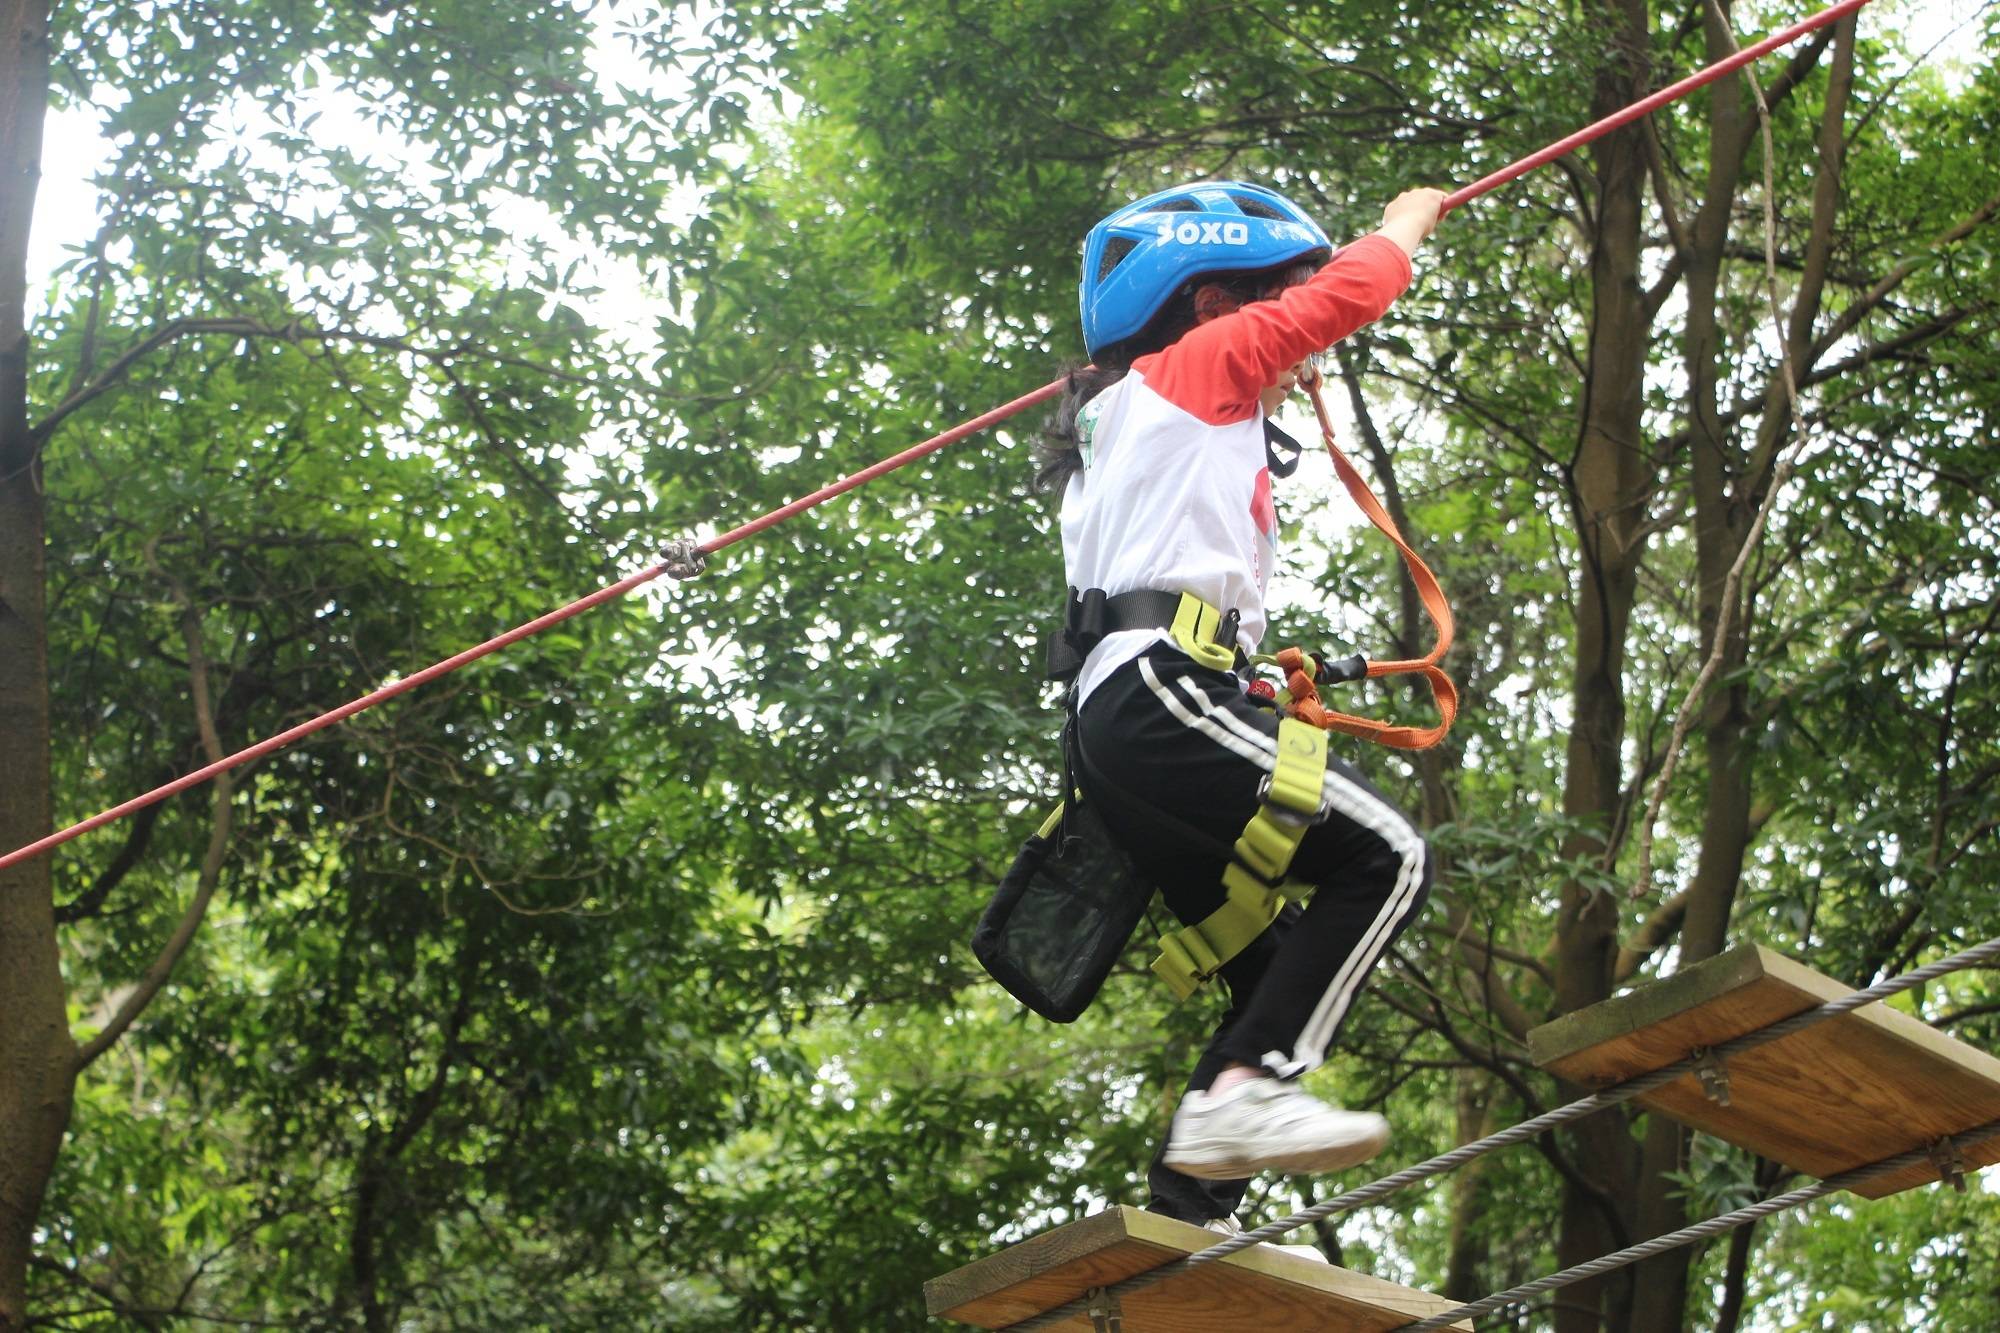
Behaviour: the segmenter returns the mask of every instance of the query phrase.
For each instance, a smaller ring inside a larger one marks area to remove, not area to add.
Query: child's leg
[[[1228,1183],[1260,1169],[1330,1170],[1372,1157],[1387,1141],[1388,1125],[1377,1116],[1337,1111],[1269,1077],[1202,1093],[1201,1086],[1238,1063],[1287,1080],[1321,1063],[1378,958],[1422,907],[1430,887],[1429,849],[1410,823],[1349,765],[1331,760],[1322,788],[1327,814],[1302,840],[1290,873],[1319,887],[1272,957],[1238,1015],[1220,1031],[1176,1116],[1168,1160],[1183,1173]],[[1222,901],[1223,854],[1258,807],[1258,791],[1276,764],[1278,719],[1245,699],[1234,679],[1164,653],[1140,659],[1105,682],[1081,711],[1079,738],[1090,777],[1126,800],[1143,803],[1194,833],[1180,845],[1162,834],[1157,820],[1122,820],[1109,794],[1099,803],[1108,823],[1184,919],[1197,919]],[[1212,1207],[1220,1195],[1183,1200],[1183,1206]]]
[[[1425,841],[1352,766],[1330,759],[1326,790],[1338,797],[1325,822],[1308,831],[1293,861],[1292,876],[1316,885],[1297,924],[1279,950],[1220,1051],[1231,1060],[1261,1066],[1282,1077],[1293,1077],[1322,1063],[1376,962],[1421,910],[1429,895],[1433,875]]]
[[[1275,766],[1277,717],[1245,700],[1234,678],[1200,668],[1177,654],[1164,652],[1142,658],[1108,678],[1082,709],[1079,738],[1089,770],[1129,801],[1141,802],[1198,834],[1197,843],[1174,844],[1157,829],[1125,820],[1114,799],[1099,804],[1110,826],[1184,919],[1195,920],[1225,899],[1221,879],[1227,852],[1258,807],[1258,790]],[[1429,892],[1431,869],[1426,843],[1406,818],[1350,765],[1330,759],[1322,789],[1329,811],[1301,840],[1290,874],[1320,887],[1217,1049],[1227,1058],[1290,1078],[1320,1063],[1373,967],[1393,939],[1419,912]]]
[[[1223,967],[1223,980],[1232,1001],[1187,1083],[1185,1091],[1206,1090],[1230,1060],[1220,1049],[1237,1021],[1241,1018],[1292,922],[1300,915],[1297,906],[1288,906],[1271,928]],[[1248,1189],[1249,1179],[1205,1180],[1192,1177],[1165,1165],[1162,1159],[1169,1145],[1163,1137],[1149,1170],[1150,1211],[1198,1224],[1234,1215]]]

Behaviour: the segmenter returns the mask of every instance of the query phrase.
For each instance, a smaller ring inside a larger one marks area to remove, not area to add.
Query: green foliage
[[[1585,120],[1604,34],[1587,18],[1488,3],[1311,5],[1294,14],[1197,5],[752,4],[705,12],[653,6],[206,3],[62,9],[59,99],[99,110],[117,149],[101,233],[79,243],[36,330],[34,393],[47,444],[58,795],[65,821],[201,762],[184,619],[196,615],[222,743],[244,745],[645,565],[665,538],[717,532],[1047,380],[1071,356],[1075,239],[1109,202],[1198,171],[1275,179],[1351,236],[1405,183],[1471,178]],[[1039,639],[1062,586],[1050,501],[1030,494],[1022,418],[718,555],[706,576],[609,605],[260,762],[240,778],[221,893],[167,991],[86,1079],[44,1222],[37,1309],[73,1328],[216,1318],[301,1326],[919,1329],[921,1279],[1108,1201],[1143,1202],[1143,1168],[1215,1009],[1169,1006],[1135,954],[1074,1029],[1025,1018],[979,976],[963,944],[986,894],[1057,780]],[[1656,903],[1628,901],[1632,853],[1578,855],[1602,830],[1564,805],[1579,551],[1564,505],[1588,340],[1589,161],[1579,159],[1450,220],[1397,312],[1347,349],[1409,519],[1459,611],[1454,669],[1472,706],[1445,751],[1410,764],[1368,757],[1379,782],[1427,817],[1447,871],[1432,918],[1405,938],[1315,1089],[1393,1115],[1392,1170],[1554,1103],[1562,1091],[1527,1067],[1519,1028],[1552,1012],[1561,888],[1581,885],[1636,932]],[[1755,824],[1736,928],[1855,981],[1996,932],[1996,659],[1993,255],[1974,229],[1848,336],[1882,351],[1814,387],[1809,457],[1752,573]],[[1991,1195],[1926,1191],[1779,1224],[1748,1278],[1770,1326],[1985,1328],[1994,1322]],[[1868,47],[1828,316],[1991,195],[1995,81],[1902,80]],[[1422,1285],[1506,1286],[1552,1267],[1566,1142],[1491,1159],[1467,1186],[1404,1195],[1322,1231],[1347,1264]],[[182,915],[212,824],[200,790],[74,847],[55,863],[76,1027],[104,1024]],[[1627,671],[1626,834],[1699,650],[1677,352],[1664,322],[1644,392],[1663,483]],[[1419,651],[1378,538],[1318,525],[1327,484],[1308,475],[1282,500],[1302,555],[1287,626],[1300,640]],[[1781,283],[1795,280],[1821,83],[1778,114]],[[1730,399],[1769,380],[1768,314],[1754,255],[1722,283]],[[1925,1014],[1990,1047],[2000,1036],[1991,979],[1965,975],[1921,997]],[[1705,761],[1694,751],[1668,805],[1662,876],[1682,885],[1699,839]],[[1702,1206],[1741,1199],[1753,1167],[1705,1145],[1677,1180]],[[1702,170],[1706,104],[1690,100],[1657,122],[1674,180]],[[600,289],[626,283],[673,312],[639,332],[605,328]],[[1252,1207],[1276,1216],[1335,1183],[1266,1183]],[[1662,13],[1653,57],[1689,67],[1694,30]],[[1371,688],[1349,706],[1417,715],[1418,697]],[[645,77],[626,87],[596,68],[612,49]]]
[[[1990,1240],[2000,1222],[2000,1195],[1976,1187],[1965,1195],[1932,1189],[1869,1204],[1827,1203],[1778,1223],[1768,1250],[1770,1269],[1757,1280],[1768,1325],[1791,1330],[1854,1330],[1859,1333],[1917,1328],[1945,1333],[1968,1333],[1990,1327],[2000,1275]]]

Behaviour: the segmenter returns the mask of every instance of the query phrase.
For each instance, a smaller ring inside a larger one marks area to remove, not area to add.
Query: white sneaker
[[[1261,1244],[1274,1246],[1286,1253],[1325,1264],[1331,1265],[1331,1261],[1313,1242],[1282,1238],[1272,1241],[1266,1241]],[[1245,1230],[1233,1216],[1210,1220],[1203,1224],[1206,1229],[1225,1237],[1241,1235]]]
[[[1335,1171],[1371,1159],[1388,1145],[1389,1123],[1379,1114],[1338,1110],[1315,1099],[1290,1082],[1262,1076],[1237,1083],[1218,1095],[1196,1090],[1187,1094],[1172,1119],[1164,1165],[1201,1179],[1236,1180],[1267,1170],[1303,1173]]]

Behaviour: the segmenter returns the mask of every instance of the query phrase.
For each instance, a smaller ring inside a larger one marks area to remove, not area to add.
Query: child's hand
[[[1398,244],[1408,254],[1412,254],[1437,225],[1441,205],[1446,196],[1445,191],[1429,188],[1418,188],[1403,192],[1388,204],[1384,211],[1382,227],[1378,233]]]
[[[1306,358],[1284,372],[1275,384],[1263,390],[1260,400],[1264,414],[1268,416],[1276,413],[1293,390],[1317,376],[1317,369],[1310,358]]]

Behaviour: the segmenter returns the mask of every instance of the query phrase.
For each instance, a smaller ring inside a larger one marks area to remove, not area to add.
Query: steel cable
[[[1922,1147],[1817,1182],[1652,1239],[1398,1329],[1395,1333],[1423,1333],[1503,1309],[1539,1294],[1581,1282],[1695,1242],[1717,1236],[1747,1224],[1887,1174],[1922,1164],[1933,1157],[1930,1147]],[[1976,1147],[2000,1136],[2000,1119],[1951,1138],[1961,1150]]]

